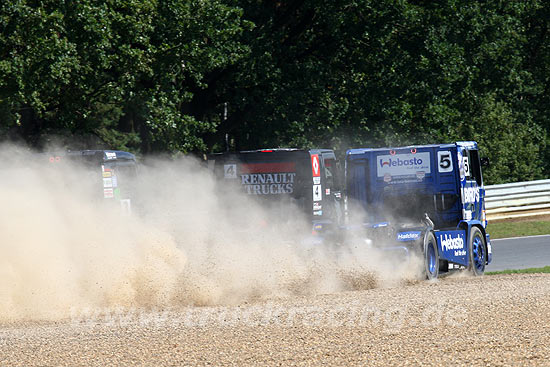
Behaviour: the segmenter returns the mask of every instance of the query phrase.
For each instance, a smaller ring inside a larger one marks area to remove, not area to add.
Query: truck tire
[[[481,230],[477,227],[472,227],[470,232],[468,244],[469,260],[468,270],[475,276],[479,276],[484,274],[487,257],[486,245],[484,236]]]
[[[434,235],[431,231],[426,233],[424,240],[423,252],[424,258],[424,273],[425,277],[429,280],[437,278],[439,273],[439,256],[437,243]]]

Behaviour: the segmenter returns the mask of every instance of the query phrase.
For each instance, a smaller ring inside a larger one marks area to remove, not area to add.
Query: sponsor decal
[[[423,171],[420,171],[416,172],[416,177],[420,180],[424,179],[425,177],[425,172]]]
[[[112,188],[105,188],[104,191],[104,198],[112,198],[114,197],[114,193]]]
[[[322,209],[322,205],[318,202],[314,202],[313,205],[313,210],[320,210]]]
[[[112,178],[104,178],[103,181],[103,187],[108,188],[114,187],[113,186]]]
[[[463,193],[462,196],[465,204],[466,203],[474,203],[479,201],[480,197],[480,191],[479,187],[464,187],[466,188],[462,188]]]
[[[319,177],[313,177],[313,184],[319,185],[321,182],[321,178]]]
[[[112,175],[112,173],[110,172],[104,172],[102,173],[104,178],[110,178]]]
[[[320,175],[320,169],[319,158],[317,154],[315,154],[311,156],[312,172],[313,177],[319,177]]]
[[[296,173],[292,172],[285,173],[261,173],[245,174],[241,175],[241,182],[247,194],[261,195],[278,194],[288,194],[293,192],[293,186],[295,179]]]
[[[400,241],[412,241],[416,240],[421,237],[421,232],[419,231],[411,231],[407,232],[401,232],[397,234],[397,240]]]
[[[430,152],[421,152],[423,153],[408,154],[381,155],[377,157],[377,177],[385,177],[386,174],[393,176],[414,175],[418,172],[424,172],[424,174],[431,174],[430,157]]]
[[[268,195],[289,194],[294,192],[293,186],[296,178],[295,167],[295,162],[282,162],[278,163],[260,163],[242,164],[240,174],[241,184],[247,194],[254,195]]]
[[[440,235],[440,239],[441,247],[443,251],[454,251],[454,256],[466,256],[466,251],[464,245],[464,239],[462,234],[457,234],[456,237],[448,233]]]
[[[117,157],[116,158],[116,153],[114,152],[105,152],[106,159],[109,160],[116,159]]]
[[[322,210],[318,210],[320,211],[315,211],[314,210],[313,215],[322,216]]]
[[[384,182],[385,182],[389,183],[392,179],[391,175],[389,173],[385,173],[387,174],[384,174]]]
[[[448,264],[448,268],[449,270],[458,269],[464,269],[465,267],[463,265],[450,263]]]
[[[327,188],[326,190],[325,188],[325,195],[328,196],[329,196],[331,192],[330,189],[331,188]]]

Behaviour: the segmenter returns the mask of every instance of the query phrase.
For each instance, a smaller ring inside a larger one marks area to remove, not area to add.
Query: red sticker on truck
[[[289,172],[295,172],[295,162],[272,162],[268,163],[245,163],[240,166],[240,170],[241,174],[254,173],[266,173]]]
[[[319,158],[317,154],[315,154],[311,156],[312,171],[313,177],[320,177],[320,169]]]

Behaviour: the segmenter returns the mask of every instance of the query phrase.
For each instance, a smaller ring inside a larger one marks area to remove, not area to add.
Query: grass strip
[[[489,222],[487,227],[487,231],[490,235],[492,240],[493,239],[515,237],[550,234],[550,221],[523,221],[519,222],[495,222],[497,223]]]
[[[505,270],[501,271],[487,272],[484,274],[489,275],[510,274],[523,274],[544,273],[550,273],[550,266],[544,266],[546,267],[538,268],[517,269],[515,270]]]

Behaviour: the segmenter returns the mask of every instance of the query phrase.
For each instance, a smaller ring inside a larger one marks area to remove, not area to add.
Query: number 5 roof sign
[[[320,177],[320,169],[319,158],[318,154],[312,154],[311,157],[312,171],[313,177]]]
[[[452,158],[451,153],[450,151],[439,151],[437,152],[438,162],[438,171],[441,173],[452,172],[453,170]]]

